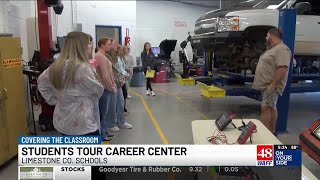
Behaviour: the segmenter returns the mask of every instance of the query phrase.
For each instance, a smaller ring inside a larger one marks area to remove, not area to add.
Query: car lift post
[[[51,19],[50,14],[49,7],[46,5],[44,0],[37,0],[38,21],[39,43],[40,41],[40,54],[41,60],[47,60],[51,57],[51,53],[50,50],[52,42],[52,36]]]
[[[213,58],[214,54],[213,56],[213,51],[209,49],[205,49],[204,51],[203,49],[203,55],[204,59],[202,69],[202,75],[204,76],[208,76],[208,71],[212,71],[213,70],[212,61],[214,57]]]
[[[202,76],[206,76],[206,64],[207,58],[206,60],[207,56],[207,50],[203,50],[203,57],[204,57],[203,61],[202,70]]]
[[[43,61],[48,60],[51,56],[50,50],[52,42],[52,38],[51,19],[50,14],[49,7],[46,5],[44,0],[37,0],[37,8],[38,24],[38,28],[40,47],[40,59]],[[30,132],[30,134],[35,135],[37,135],[36,123],[35,121],[33,104],[31,100],[31,112],[33,123],[34,132]]]
[[[288,75],[288,80],[284,91],[281,97],[280,95],[277,103],[278,117],[276,124],[276,132],[278,133],[282,133],[287,131],[287,124],[289,107],[290,97],[291,85],[293,66],[293,57],[291,57],[290,65]],[[294,52],[295,36],[296,26],[296,10],[292,9],[282,9],[280,10],[279,11],[279,23],[278,28],[282,31],[283,35],[283,41],[290,49],[292,53],[293,56]]]

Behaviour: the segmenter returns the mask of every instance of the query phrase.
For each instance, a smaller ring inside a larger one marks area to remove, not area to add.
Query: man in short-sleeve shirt
[[[275,28],[268,31],[266,39],[267,50],[261,55],[256,69],[254,82],[252,87],[255,89],[261,90],[262,94],[261,113],[261,121],[271,132],[275,133],[275,126],[278,114],[276,108],[278,96],[282,94],[285,88],[287,81],[288,72],[288,68],[290,64],[291,56],[291,52],[289,48],[282,42],[282,35],[280,31],[276,28]]]

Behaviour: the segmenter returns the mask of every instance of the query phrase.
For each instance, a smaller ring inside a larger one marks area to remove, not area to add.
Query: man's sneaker
[[[154,96],[155,96],[155,94],[152,90],[151,95]]]
[[[133,98],[129,95],[127,95],[128,100],[129,99],[131,99]]]
[[[132,127],[132,125],[128,123],[125,123],[121,126],[119,127],[122,129],[131,129]]]
[[[149,90],[147,90],[146,93],[147,96],[151,95],[150,94]]]
[[[120,130],[119,127],[116,126],[112,128],[109,128],[110,131],[114,132],[118,132]]]

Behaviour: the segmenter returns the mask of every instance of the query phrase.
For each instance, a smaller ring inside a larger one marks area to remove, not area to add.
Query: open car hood
[[[164,58],[170,58],[171,54],[175,49],[177,41],[178,40],[170,40],[166,39],[162,41],[159,46],[160,48],[160,52],[159,57]]]

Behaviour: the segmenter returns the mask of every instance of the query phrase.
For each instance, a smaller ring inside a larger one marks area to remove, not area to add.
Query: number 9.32
[[[202,172],[202,167],[189,167],[189,172],[190,172],[194,173],[193,172],[197,173],[200,172],[198,173]]]

